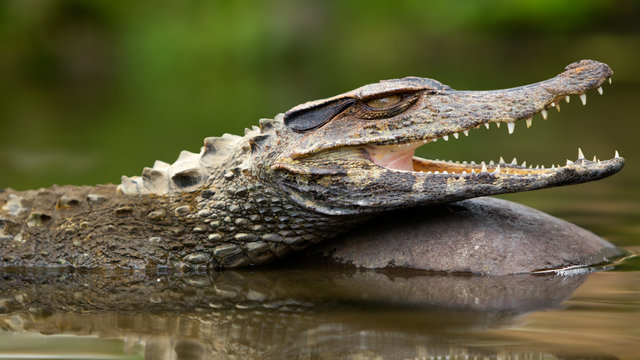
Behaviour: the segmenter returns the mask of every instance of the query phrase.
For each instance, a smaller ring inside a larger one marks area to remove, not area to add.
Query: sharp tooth
[[[615,154],[615,158],[619,158],[620,157],[618,152],[616,149]]]
[[[555,103],[555,107],[558,112],[560,112],[561,108],[560,110],[560,105],[558,102],[556,105]]]
[[[448,174],[448,172],[447,171],[443,171],[442,175],[443,174]]]
[[[502,156],[500,156],[499,163],[505,163],[505,162]]]
[[[495,168],[494,173],[500,173],[500,166],[499,165]]]
[[[431,141],[433,142],[437,142],[437,140],[439,139],[435,138]]]
[[[463,132],[465,136],[469,136],[469,134],[468,130],[464,130]]]
[[[596,156],[594,154],[593,161],[594,162],[598,161],[597,160]]]
[[[553,102],[549,105],[552,107],[555,107],[556,106],[555,102]]]
[[[570,96],[566,95],[568,96],[565,96],[565,100],[568,104],[570,101]]]
[[[612,84],[612,78],[610,78],[612,77],[608,78],[609,84]]]
[[[603,95],[603,91],[602,87],[598,87],[597,90],[600,95]]]
[[[526,167],[526,161],[523,161],[522,165],[520,166],[525,167]]]
[[[498,122],[496,124],[497,128],[499,128],[501,124],[502,123]]]
[[[476,172],[475,171],[474,169],[471,169],[471,172],[472,174]]]
[[[509,134],[513,134],[515,127],[515,122],[509,122],[508,124],[507,122],[508,132]]]
[[[467,161],[463,161],[462,163],[463,165],[467,165]]]
[[[490,160],[489,163],[489,165],[495,165],[494,161],[492,160]]]
[[[540,167],[538,164],[535,169],[538,170],[540,169]]]
[[[584,160],[585,158],[583,153],[581,149],[582,148],[578,148],[578,160]]]
[[[484,163],[483,161],[481,172],[487,172],[487,169],[485,164]]]
[[[448,141],[448,135],[446,135],[442,137],[445,141]]]
[[[463,170],[462,173],[464,175],[468,174],[467,173],[467,172]]]
[[[527,128],[530,128],[532,125],[532,118],[528,118],[527,120],[526,118],[526,124]]]
[[[552,164],[551,169],[555,169],[555,165]]]
[[[454,133],[453,135],[455,139],[458,139],[459,138],[459,134],[458,133]]]
[[[490,129],[490,127],[489,123],[484,123],[484,126],[488,129]]]
[[[567,159],[566,165],[569,166],[567,165],[571,165],[574,163],[572,161]]]
[[[517,165],[517,159],[514,157],[511,163],[511,165]]]
[[[583,105],[586,105],[586,101],[587,99],[586,94],[582,94],[579,96],[581,101]]]
[[[548,114],[547,110],[543,109],[541,112],[542,116],[544,120],[547,120]]]
[[[427,174],[432,174],[432,171],[428,171]]]
[[[543,165],[541,165],[541,169],[544,170],[545,168],[545,166]]]
[[[436,171],[433,173],[438,174],[439,174],[439,171]]]
[[[475,161],[471,161],[470,164],[472,165],[476,165]]]

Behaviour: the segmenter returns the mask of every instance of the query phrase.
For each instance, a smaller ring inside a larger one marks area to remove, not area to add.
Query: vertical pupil
[[[401,97],[398,95],[393,95],[386,97],[372,100],[367,102],[366,105],[372,108],[379,109],[387,108],[393,106],[397,104],[401,101]]]

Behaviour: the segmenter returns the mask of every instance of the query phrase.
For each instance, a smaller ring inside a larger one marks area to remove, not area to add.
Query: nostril
[[[601,77],[602,76],[607,77],[612,76],[613,72],[608,65],[594,60],[582,60],[570,64],[565,67],[565,71],[574,70],[574,74],[584,72],[592,74],[597,77]]]

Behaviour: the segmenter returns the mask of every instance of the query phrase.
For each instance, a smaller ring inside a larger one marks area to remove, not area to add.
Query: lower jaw
[[[515,164],[499,164],[500,168],[492,162],[488,164],[481,163],[480,165],[464,162],[463,163],[419,158],[414,155],[416,149],[422,146],[429,141],[415,141],[417,142],[393,145],[372,145],[365,147],[370,159],[374,163],[387,169],[406,172],[441,173],[445,172],[449,174],[456,173],[461,174],[466,173],[479,172],[483,172],[483,164],[485,171],[495,171],[497,167],[500,172],[523,173],[529,173],[533,171],[520,167]]]
[[[366,148],[367,152],[374,163],[391,170],[407,172],[461,174],[478,173],[486,171],[491,172],[497,171],[501,173],[516,174],[527,174],[544,172],[546,170],[529,169],[513,164],[509,164],[501,163],[496,165],[492,161],[488,164],[483,163],[479,164],[462,162],[455,162],[425,159],[414,156],[415,149],[422,145],[422,143],[410,143],[410,144],[386,146],[370,146]]]
[[[467,174],[488,172],[498,174],[521,175],[538,175],[556,173],[562,168],[576,165],[580,167],[594,167],[594,169],[601,169],[600,161],[595,156],[592,161],[586,160],[582,151],[578,148],[578,158],[573,161],[567,160],[566,166],[558,164],[545,168],[543,165],[527,166],[525,161],[520,165],[516,163],[516,159],[509,163],[504,162],[502,156],[496,164],[492,161],[487,163],[483,162],[477,164],[472,161],[468,163],[466,161],[458,162],[426,159],[414,156],[415,150],[431,141],[423,140],[410,143],[391,145],[366,145],[363,150],[368,156],[368,160],[388,170],[403,172],[446,174]],[[619,158],[619,152],[615,151],[615,159]]]
[[[464,174],[482,172],[483,165],[471,164],[445,161],[424,159],[416,157],[413,157],[413,170],[411,171],[426,173],[430,172],[435,173]],[[487,172],[493,172],[497,170],[502,173],[513,174],[527,174],[545,172],[545,170],[527,169],[515,165],[502,163],[498,164],[489,163],[484,165]]]

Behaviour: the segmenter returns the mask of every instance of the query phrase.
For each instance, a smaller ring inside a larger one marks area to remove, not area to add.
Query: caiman
[[[263,264],[337,235],[380,213],[401,208],[448,203],[481,196],[518,192],[597,180],[619,172],[625,160],[617,154],[609,160],[586,160],[580,151],[578,159],[559,166],[531,168],[515,162],[465,163],[425,159],[414,156],[415,149],[432,142],[467,136],[474,128],[505,125],[512,134],[517,123],[530,126],[533,115],[547,116],[547,110],[577,94],[584,104],[587,90],[598,89],[613,74],[608,65],[592,60],[583,60],[567,66],[564,72],[548,80],[520,87],[490,91],[458,91],[431,78],[407,77],[370,84],[337,96],[299,105],[272,119],[261,119],[258,126],[246,130],[243,137],[226,134],[221,137],[206,138],[199,154],[183,151],[173,164],[157,161],[152,168],[144,168],[141,176],[123,177],[120,185],[65,186],[29,191],[4,190],[0,194],[0,264],[6,266],[62,266],[108,268],[188,267],[235,267]]]

